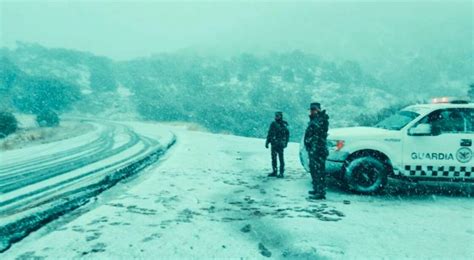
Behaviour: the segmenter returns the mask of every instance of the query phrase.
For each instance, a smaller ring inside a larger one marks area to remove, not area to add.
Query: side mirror
[[[408,130],[409,135],[419,136],[420,135],[431,135],[432,133],[432,129],[430,124],[420,124],[416,126],[409,129],[409,132]]]

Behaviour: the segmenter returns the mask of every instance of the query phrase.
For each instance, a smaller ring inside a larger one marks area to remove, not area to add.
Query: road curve
[[[50,144],[43,145],[43,149],[36,147],[22,151],[16,151],[10,155],[6,152],[0,159],[0,228],[0,232],[3,237],[0,246],[0,252],[7,249],[11,243],[24,237],[34,225],[43,224],[44,221],[38,221],[38,216],[48,219],[53,215],[67,208],[61,209],[61,205],[73,200],[104,190],[118,181],[122,178],[134,173],[152,163],[174,143],[174,137],[170,140],[159,140],[136,132],[134,128],[129,125],[115,122],[101,122],[90,120],[82,120],[88,124],[92,124],[95,130],[84,135]],[[12,239],[5,238],[11,228],[20,230],[21,235],[14,235]]]

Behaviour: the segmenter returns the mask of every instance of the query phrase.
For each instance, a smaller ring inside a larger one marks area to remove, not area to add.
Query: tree
[[[365,113],[361,114],[355,118],[355,121],[361,126],[374,126],[378,123],[382,121],[384,119],[395,114],[403,108],[407,106],[407,104],[402,103],[398,103],[385,108],[374,113]]]
[[[27,77],[19,84],[20,86],[16,90],[13,100],[13,104],[20,110],[24,112],[37,113],[47,110],[63,111],[68,109],[74,102],[80,99],[81,95],[79,87],[71,83],[49,78],[33,77]]]
[[[18,126],[18,123],[16,119],[12,113],[3,111],[0,111],[0,138],[3,138],[13,133],[17,130]]]
[[[37,114],[36,119],[36,121],[40,127],[55,127],[59,125],[60,120],[58,114],[52,110],[46,109]]]
[[[90,85],[92,89],[99,91],[113,91],[117,89],[117,82],[114,75],[114,72],[112,68],[112,63],[108,60],[104,58],[94,58],[90,63],[89,67],[90,69]]]
[[[21,72],[16,65],[11,62],[8,58],[4,57],[3,57],[1,58],[0,59],[0,90],[7,90],[7,91],[11,88]]]
[[[282,79],[287,82],[293,83],[295,81],[295,77],[294,72],[290,69],[287,68],[282,71]]]
[[[474,83],[473,82],[470,86],[470,89],[468,91],[468,95],[473,103],[474,101]]]

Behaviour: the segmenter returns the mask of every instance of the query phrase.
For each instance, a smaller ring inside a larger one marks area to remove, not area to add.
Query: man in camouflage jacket
[[[326,186],[325,179],[325,164],[328,154],[327,143],[326,145],[329,122],[329,118],[325,110],[321,110],[321,105],[318,103],[311,103],[310,108],[310,120],[307,128],[305,132],[304,141],[305,148],[308,153],[310,173],[312,178],[313,190],[309,192],[313,197],[315,199],[325,199],[325,190]]]

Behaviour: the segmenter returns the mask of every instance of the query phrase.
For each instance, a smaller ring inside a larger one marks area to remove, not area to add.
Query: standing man
[[[285,167],[284,158],[284,150],[287,146],[289,140],[289,136],[288,123],[283,120],[283,112],[275,112],[275,120],[271,124],[267,136],[266,143],[265,147],[268,149],[270,143],[271,145],[271,152],[272,166],[273,172],[267,176],[271,177],[284,178],[284,165]],[[280,166],[280,173],[281,174],[277,175],[277,155],[279,160]]]
[[[321,107],[320,103],[310,103],[310,120],[304,136],[304,144],[309,156],[309,166],[312,179],[313,191],[308,192],[313,196],[309,198],[321,200],[321,199],[325,199],[325,190],[326,186],[325,181],[325,163],[328,155],[328,151],[326,143],[329,124],[329,118],[325,110],[321,111]]]

